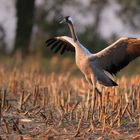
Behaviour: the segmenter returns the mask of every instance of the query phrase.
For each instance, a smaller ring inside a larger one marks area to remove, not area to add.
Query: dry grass
[[[99,85],[98,84],[98,88],[102,94],[102,99],[98,96],[96,104],[96,109],[94,114],[94,118],[92,117],[93,107],[93,91],[87,87],[87,83],[81,78],[75,76],[71,76],[70,73],[66,73],[59,74],[53,73],[47,74],[40,71],[40,67],[38,62],[34,63],[29,61],[25,65],[21,65],[17,64],[10,69],[8,65],[1,64],[0,71],[0,138],[7,139],[27,139],[29,140],[34,138],[38,139],[42,138],[43,139],[96,139],[100,140],[109,139],[131,139],[135,140],[140,139],[140,76],[136,76],[129,79],[122,77],[117,81],[120,85],[116,88],[105,88]]]

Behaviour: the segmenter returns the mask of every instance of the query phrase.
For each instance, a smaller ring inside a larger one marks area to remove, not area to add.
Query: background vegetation
[[[107,0],[98,1],[96,0],[90,0],[86,2],[85,1],[75,0],[68,1],[62,0],[50,1],[52,0],[29,0],[31,1],[25,0],[13,0],[13,3],[15,3],[16,15],[16,28],[15,39],[12,50],[8,53],[6,47],[7,45],[6,39],[6,34],[4,28],[0,25],[0,42],[1,56],[11,55],[13,56],[20,55],[24,59],[29,56],[36,57],[36,56],[41,57],[46,57],[46,62],[52,61],[51,58],[53,59],[51,52],[45,48],[45,40],[51,37],[62,35],[70,35],[68,29],[66,25],[60,25],[59,22],[63,17],[68,15],[72,15],[76,29],[79,39],[87,48],[91,50],[91,52],[96,52],[104,48],[119,38],[120,34],[114,31],[110,33],[110,31],[106,30],[108,25],[108,16],[112,23],[110,26],[114,28],[113,25],[121,26],[116,24],[113,18],[112,19],[108,10],[107,14],[109,15],[104,15],[105,12],[108,6],[113,6],[114,9],[118,9],[114,13],[117,19],[121,21],[122,25],[124,25],[131,31],[126,35],[129,37],[139,37],[139,35],[133,35],[139,32],[140,26],[139,24],[140,20],[140,4],[139,0],[134,0],[130,2],[127,0],[119,1],[121,0],[113,0],[115,1]],[[129,71],[123,71],[128,74],[138,73],[139,69],[137,67],[140,63],[137,59],[127,70]],[[72,62],[74,62],[72,58],[73,58],[73,54],[67,54],[63,57],[69,57]],[[55,54],[55,57],[58,57],[59,61],[63,61],[59,55]],[[125,36],[125,35],[122,30],[121,36]],[[37,4],[37,1],[40,1],[40,4]],[[109,37],[105,35],[109,33]],[[105,27],[102,29],[100,28]]]

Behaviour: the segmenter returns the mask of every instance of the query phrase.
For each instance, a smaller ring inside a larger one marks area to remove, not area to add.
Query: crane
[[[55,52],[61,51],[60,52],[60,54],[64,54],[67,51],[75,52],[75,61],[77,66],[81,71],[84,75],[89,84],[92,84],[94,93],[94,106],[95,108],[96,95],[98,92],[97,85],[97,81],[101,84],[105,86],[109,86],[110,87],[119,85],[114,81],[114,76],[116,76],[116,73],[129,64],[131,61],[140,56],[140,38],[130,38],[122,37],[112,44],[104,49],[94,54],[93,54],[79,42],[73,25],[73,21],[71,17],[67,16],[59,23],[67,23],[71,33],[71,37],[65,36],[60,36],[51,38],[46,41],[46,46],[48,47]]]

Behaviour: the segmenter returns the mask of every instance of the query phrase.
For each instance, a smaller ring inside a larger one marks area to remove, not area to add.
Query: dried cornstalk
[[[129,117],[132,122],[134,118],[128,107],[127,106],[127,110],[126,110]]]
[[[80,102],[78,101],[74,106],[71,111],[73,113],[75,109],[76,109]]]
[[[138,128],[140,128],[140,113],[139,115],[138,118],[139,116],[138,121]]]
[[[121,119],[123,117],[129,105],[129,104],[128,102],[125,106],[123,111],[122,112]]]
[[[121,110],[122,110],[120,106],[118,109],[118,121],[117,124],[119,128],[121,125]]]
[[[2,112],[2,105],[0,101],[0,126],[1,124]]]
[[[22,104],[24,105],[30,97],[31,95],[31,93],[28,93],[28,94],[24,99]]]
[[[44,108],[45,110],[46,100],[46,96],[44,91],[43,93],[43,97],[42,104],[42,108]]]
[[[24,97],[24,90],[22,89],[19,102],[19,106],[18,109],[21,110],[22,110],[23,103]]]
[[[78,124],[76,132],[74,136],[75,137],[77,137],[80,131],[80,130],[84,116],[82,111],[81,117]]]
[[[37,105],[28,110],[28,112],[31,112],[41,107],[38,105]]]
[[[75,115],[76,123],[78,121],[79,113],[77,110],[75,113]]]
[[[134,88],[134,91],[132,93],[132,113],[134,113],[136,108],[136,101],[135,103],[136,95],[136,90]]]
[[[64,106],[65,104],[64,98],[64,94],[65,93],[61,92],[61,105]]]
[[[104,113],[103,117],[102,130],[103,133],[105,130],[106,122],[105,115]]]
[[[140,93],[139,95],[140,91],[140,85],[138,89],[137,87],[137,108],[140,112]]]
[[[101,114],[99,118],[100,123],[103,119],[105,115],[105,106],[103,106],[102,109],[101,113],[99,114]]]
[[[126,103],[129,103],[128,94],[127,92],[124,93],[125,97]]]
[[[37,99],[39,91],[39,87],[40,86],[36,85],[33,90],[32,97],[32,103],[34,107],[37,103]]]
[[[5,88],[2,93],[2,103],[1,107],[4,108],[6,104],[6,94],[7,92]]]
[[[3,119],[5,130],[6,133],[9,134],[9,129],[7,121],[3,118]]]
[[[9,104],[5,110],[5,112],[8,112],[12,106],[10,105]]]
[[[40,108],[35,112],[34,111],[34,115],[36,115],[40,113],[40,112],[43,108],[42,107]]]
[[[13,125],[13,126],[18,133],[21,134],[22,134],[21,130],[19,128],[17,123],[13,120],[12,119]]]

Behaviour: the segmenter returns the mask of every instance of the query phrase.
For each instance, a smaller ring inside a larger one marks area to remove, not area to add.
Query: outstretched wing
[[[115,74],[119,71],[124,67],[130,63],[128,62],[130,62],[135,59],[135,58],[140,56],[140,39],[134,38],[122,38],[120,39],[108,47],[104,49],[96,54],[95,55],[97,58],[95,62],[98,66],[107,71],[111,74]]]
[[[60,37],[55,37],[47,40],[46,43],[46,47],[50,48],[53,52],[57,53],[59,50],[61,55],[67,51],[75,52],[75,47],[74,46],[75,44],[72,38],[66,36],[62,36]]]

